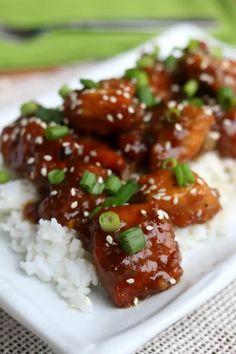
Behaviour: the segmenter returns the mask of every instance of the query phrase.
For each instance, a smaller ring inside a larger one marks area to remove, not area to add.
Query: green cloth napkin
[[[0,0],[0,24],[8,24],[28,27],[83,19],[106,19],[137,18],[187,18],[196,17],[205,18],[210,17],[217,20],[218,26],[213,32],[217,37],[230,43],[236,44],[235,30],[236,26],[236,0],[230,0],[117,0],[21,0]],[[7,40],[0,36],[0,71],[48,67],[81,60],[100,59],[116,54],[139,44],[157,34],[137,33],[90,33],[71,31],[56,31],[28,41],[20,42]]]

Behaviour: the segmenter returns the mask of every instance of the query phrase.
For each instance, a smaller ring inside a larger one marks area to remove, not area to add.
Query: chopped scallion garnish
[[[198,97],[191,97],[193,98],[189,98],[188,102],[192,105],[198,107],[204,106],[203,105],[204,103],[202,99]]]
[[[199,84],[197,80],[193,79],[188,80],[184,85],[183,88],[184,93],[189,97],[193,97],[197,92],[199,88]]]
[[[94,208],[94,210],[90,213],[89,218],[90,219],[91,219],[103,208],[100,206],[96,206],[98,207]]]
[[[181,116],[181,112],[178,108],[174,107],[172,108],[168,108],[165,112],[163,119],[169,123],[173,123],[177,121],[180,117]]]
[[[91,191],[92,194],[95,195],[100,195],[103,191],[105,187],[105,184],[103,183],[96,182],[94,186]]]
[[[134,254],[144,249],[146,244],[145,238],[142,229],[139,227],[133,227],[131,228],[126,230],[121,233],[120,232],[119,239],[120,245],[127,254]]]
[[[188,164],[187,163],[183,163],[175,166],[173,169],[174,174],[176,178],[177,182],[180,187],[185,187],[194,183],[195,182],[195,178]]]
[[[143,71],[136,68],[134,68],[126,70],[125,75],[126,78],[132,80],[134,80],[138,87],[143,86],[147,86],[149,82],[149,80],[147,74]]]
[[[59,125],[57,126],[55,126],[46,128],[44,133],[45,137],[49,140],[56,140],[65,137],[69,132],[69,128],[67,126]]]
[[[56,185],[62,183],[65,179],[65,173],[63,169],[53,169],[55,170],[51,170],[48,174],[48,178],[50,183],[54,185]]]
[[[220,104],[223,109],[230,109],[234,107],[236,102],[235,95],[233,91],[230,87],[223,87],[219,89],[217,93],[217,100],[219,104]]]
[[[155,63],[155,59],[154,59],[153,55],[145,54],[139,59],[138,59],[137,63],[137,67],[142,69],[143,68],[153,67],[154,63]]]
[[[39,106],[36,102],[30,101],[28,102],[27,102],[21,105],[21,113],[23,116],[27,116],[34,115],[37,111],[39,107]]]
[[[162,169],[173,169],[178,163],[176,159],[172,157],[165,159],[162,164]]]
[[[164,62],[166,70],[169,72],[172,72],[176,70],[177,66],[178,59],[175,56],[171,55],[167,57]]]
[[[81,188],[88,192],[91,192],[93,189],[97,181],[97,175],[87,170],[83,173],[83,174],[81,178],[80,183]]]
[[[66,98],[71,92],[71,91],[70,87],[66,84],[62,86],[59,90],[59,94],[62,98]]]
[[[45,108],[41,106],[39,106],[36,113],[35,112],[36,117],[40,118],[42,120],[47,123],[54,122],[58,124],[62,123],[63,121],[63,114],[59,109],[49,108]]]
[[[144,103],[147,107],[152,107],[157,104],[157,101],[155,97],[151,91],[149,86],[141,86],[137,88],[137,96],[140,102]]]
[[[108,177],[105,182],[105,187],[106,191],[112,195],[115,195],[117,193],[121,186],[121,182],[120,178],[114,175],[112,175]]]
[[[4,184],[8,182],[9,182],[10,178],[10,176],[9,172],[5,171],[0,171],[0,184]]]
[[[90,79],[80,79],[80,83],[85,87],[83,88],[90,89],[94,89],[99,88],[99,83],[96,82]]]
[[[121,224],[119,215],[117,213],[110,211],[109,211],[102,213],[99,217],[99,223],[102,230],[106,232],[113,232],[117,230],[120,226],[120,224]]]

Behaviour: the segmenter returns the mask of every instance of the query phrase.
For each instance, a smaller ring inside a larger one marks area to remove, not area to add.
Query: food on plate
[[[236,156],[236,78],[234,70],[236,63],[231,59],[224,59],[217,50],[200,41],[193,40],[183,49],[175,49],[169,57],[161,59],[156,49],[149,53],[143,53],[134,67],[127,69],[122,77],[103,80],[98,82],[88,79],[81,79],[82,87],[74,90],[65,85],[59,90],[63,100],[61,107],[47,108],[36,102],[28,102],[21,106],[21,114],[16,121],[4,128],[1,135],[1,150],[5,166],[0,173],[0,184],[6,189],[13,174],[25,179],[23,183],[25,189],[30,187],[34,191],[32,200],[26,199],[20,205],[21,215],[12,213],[4,229],[14,234],[14,225],[23,223],[26,235],[20,245],[13,235],[14,248],[23,248],[27,254],[22,266],[29,275],[36,274],[43,280],[56,282],[60,292],[72,305],[84,309],[90,284],[97,285],[96,276],[90,261],[94,264],[100,282],[115,305],[119,307],[130,307],[147,297],[175,286],[181,279],[183,271],[181,263],[181,250],[175,235],[191,228],[208,223],[224,208],[220,196],[222,191],[207,183],[202,175],[194,169],[194,165],[210,156],[216,166],[225,156],[233,161]],[[227,161],[225,170],[234,169]],[[34,241],[30,240],[30,233],[36,233]],[[83,279],[83,292],[81,285]]]

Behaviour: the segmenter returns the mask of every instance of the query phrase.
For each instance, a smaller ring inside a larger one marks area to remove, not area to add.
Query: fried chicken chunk
[[[218,114],[216,128],[219,133],[219,138],[217,142],[216,147],[219,152],[222,156],[227,157],[236,158],[236,108],[227,111],[223,111]]]
[[[142,176],[139,181],[141,187],[141,191],[138,197],[141,202],[151,201],[155,202],[157,206],[166,211],[169,215],[174,225],[181,227],[185,227],[189,225],[203,223],[212,218],[220,209],[219,196],[217,190],[211,188],[194,172],[195,182],[189,186],[183,187],[178,186],[175,176],[171,170],[161,170],[161,169],[151,174]]]
[[[189,105],[179,105],[170,109],[163,106],[159,106],[155,109],[151,127],[152,127],[151,132],[153,134],[155,142],[151,150],[151,166],[152,170],[155,170],[161,166],[163,160],[170,157],[173,157],[182,162],[190,160],[198,154],[214,122],[214,117],[209,109],[206,109],[188,104]]]
[[[181,258],[177,242],[174,239],[174,234],[172,225],[167,214],[150,203],[144,204],[114,207],[104,210],[95,216],[89,227],[90,234],[92,239],[92,251],[95,264],[103,286],[106,290],[109,296],[116,306],[123,307],[127,307],[136,303],[139,299],[143,299],[150,295],[167,289],[178,282],[182,274],[182,269],[180,264]],[[143,232],[146,243],[145,248],[137,253],[129,255],[122,248],[119,241],[119,234],[123,231],[136,226],[140,226]],[[121,221],[121,225],[119,229],[109,234],[101,229],[99,222],[99,216],[103,212],[108,210],[118,214]]]

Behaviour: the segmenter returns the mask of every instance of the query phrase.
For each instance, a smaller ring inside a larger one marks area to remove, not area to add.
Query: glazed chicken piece
[[[190,160],[196,156],[200,151],[207,136],[214,122],[214,117],[210,109],[195,106],[188,104],[180,104],[176,105],[175,101],[173,101],[176,107],[171,108],[167,108],[162,105],[155,108],[151,125],[151,134],[153,134],[154,140],[155,142],[151,150],[151,169],[155,171],[156,169],[160,167],[162,163],[166,158],[173,157],[181,162]]]
[[[157,98],[167,102],[172,98],[173,94],[173,87],[175,87],[172,76],[171,75],[166,69],[164,63],[160,62],[161,61],[156,61],[154,66],[153,67],[149,67],[142,69],[147,73],[149,80],[149,85],[153,93]]]
[[[64,114],[67,118],[71,126],[78,130],[78,132],[93,133],[102,135],[111,133],[128,131],[136,127],[140,123],[142,122],[144,112],[142,106],[138,103],[136,98],[132,94],[130,88],[130,83],[123,90],[115,88],[110,88],[86,89],[79,91],[78,90],[74,91],[65,99],[64,106]]]
[[[220,88],[225,86],[230,87],[236,92],[236,61],[234,60],[225,58],[221,59],[214,57],[209,51],[206,45],[200,42],[199,47],[194,50],[187,50],[180,62],[179,68],[182,78],[190,79],[194,79],[198,80],[202,87],[206,88],[213,92],[217,92]]]
[[[150,203],[146,204],[134,205],[115,207],[105,209],[94,217],[89,227],[90,233],[92,240],[92,252],[95,264],[103,286],[116,306],[123,307],[127,307],[136,304],[139,299],[143,299],[153,294],[167,289],[178,282],[182,274],[182,269],[180,264],[181,258],[178,245],[174,238],[173,228],[167,214]],[[127,254],[120,245],[119,238],[119,234],[128,229],[136,226],[140,226],[144,234],[146,245],[142,250],[134,254]],[[121,222],[120,228],[116,232],[108,233],[103,231],[99,223],[99,215],[105,211],[111,211],[118,214]]]
[[[90,241],[87,227],[87,223],[90,212],[99,204],[103,202],[106,197],[106,193],[102,193],[97,196],[83,190],[80,186],[80,181],[81,177],[86,170],[96,174],[96,175],[102,182],[107,176],[107,171],[101,167],[88,164],[81,164],[69,171],[65,182],[59,185],[51,186],[51,192],[47,197],[43,199],[38,207],[38,219],[42,218],[50,220],[50,219],[55,218],[60,224],[69,228],[77,230],[78,237],[84,242],[85,247],[90,248]]]
[[[226,111],[222,111],[218,113],[217,117],[217,121],[216,130],[219,134],[219,138],[217,142],[216,147],[219,152],[223,157],[227,157],[236,158],[236,108]]]
[[[185,227],[192,224],[198,224],[203,223],[212,218],[221,208],[219,201],[218,191],[209,187],[204,180],[195,173],[192,174],[195,176],[195,183],[185,187],[180,187],[177,183],[175,176],[171,170],[160,169],[154,173],[140,177],[139,183],[141,187],[141,190],[138,196],[138,200],[142,202],[152,201],[160,208],[166,211],[169,215],[174,225],[181,227]]]
[[[97,139],[93,138],[86,137],[84,138],[78,138],[78,143],[80,147],[80,151],[79,154],[82,159],[85,163],[96,163],[101,164],[102,167],[109,169],[119,174],[121,174],[125,167],[126,163],[123,157],[105,143],[102,142]]]

